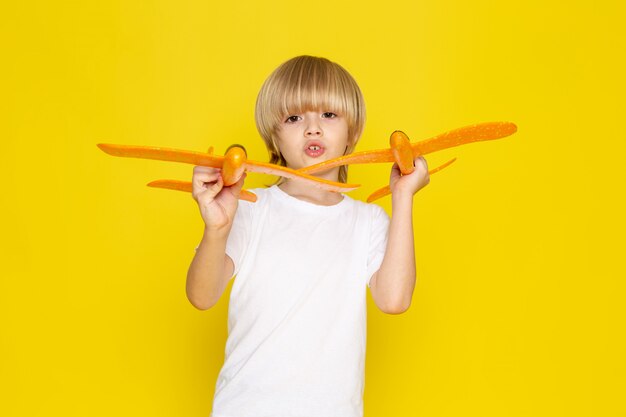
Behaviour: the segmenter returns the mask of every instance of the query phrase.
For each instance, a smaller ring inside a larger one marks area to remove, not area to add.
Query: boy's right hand
[[[233,186],[224,187],[220,169],[202,166],[194,166],[192,181],[192,196],[197,202],[203,219],[207,229],[214,231],[230,230],[238,205],[239,196],[246,174],[245,172],[236,184],[231,185]]]

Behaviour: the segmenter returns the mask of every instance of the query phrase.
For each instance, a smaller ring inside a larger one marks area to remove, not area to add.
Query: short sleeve
[[[390,218],[386,212],[378,205],[372,204],[372,223],[370,231],[367,270],[367,286],[370,287],[370,280],[372,276],[380,267],[385,254],[388,238],[388,233]]]
[[[252,212],[251,203],[246,201],[240,201],[234,218],[232,227],[227,240],[225,253],[233,260],[234,268],[233,276],[239,272],[249,241],[251,231],[252,219]]]

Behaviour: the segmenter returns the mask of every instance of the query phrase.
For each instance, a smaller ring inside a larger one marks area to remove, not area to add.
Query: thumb
[[[399,167],[397,163],[394,163],[391,170],[390,175],[390,180],[392,180],[401,176],[401,173]]]
[[[230,187],[233,194],[237,197],[239,197],[242,188],[244,183],[244,181],[247,175],[248,174],[244,172],[244,173],[237,182]]]

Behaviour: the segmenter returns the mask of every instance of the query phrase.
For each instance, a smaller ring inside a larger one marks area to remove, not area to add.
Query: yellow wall
[[[299,54],[323,55],[345,66],[362,86],[369,120],[358,150],[386,147],[390,132],[401,128],[415,142],[470,123],[513,120],[520,128],[514,136],[498,141],[473,144],[428,156],[430,167],[457,156],[457,163],[432,177],[430,185],[416,195],[414,212],[418,281],[410,311],[397,317],[379,312],[368,294],[368,338],[365,416],[625,416],[624,392],[626,370],[624,332],[624,119],[624,2],[486,1],[417,2],[392,0],[368,7],[361,2],[244,2],[165,1],[137,2],[17,2],[0,12],[0,97],[1,178],[0,347],[0,412],[1,416],[209,416],[216,377],[223,360],[229,289],[213,310],[197,311],[185,298],[186,271],[202,234],[202,221],[191,195],[146,187],[148,181],[163,178],[191,180],[191,165],[109,157],[94,146],[99,142],[159,146],[204,151],[211,145],[221,154],[231,142],[244,143],[252,160],[267,160],[253,120],[254,100],[263,80],[280,62]],[[365,185],[349,195],[361,199],[388,181],[389,164],[351,167],[350,180]],[[251,175],[245,186],[255,188],[270,178]],[[391,213],[389,197],[379,203]]]

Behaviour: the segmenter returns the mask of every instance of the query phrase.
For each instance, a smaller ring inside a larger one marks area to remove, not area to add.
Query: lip
[[[322,149],[326,149],[325,148],[324,144],[320,141],[318,140],[310,140],[305,144],[304,148],[305,152],[310,146],[318,146]]]
[[[321,156],[325,153],[325,149],[324,145],[321,141],[317,140],[312,140],[307,142],[304,149],[304,153],[309,157],[313,158],[317,158]],[[316,150],[312,150],[308,148],[312,146],[317,146],[320,148]]]

